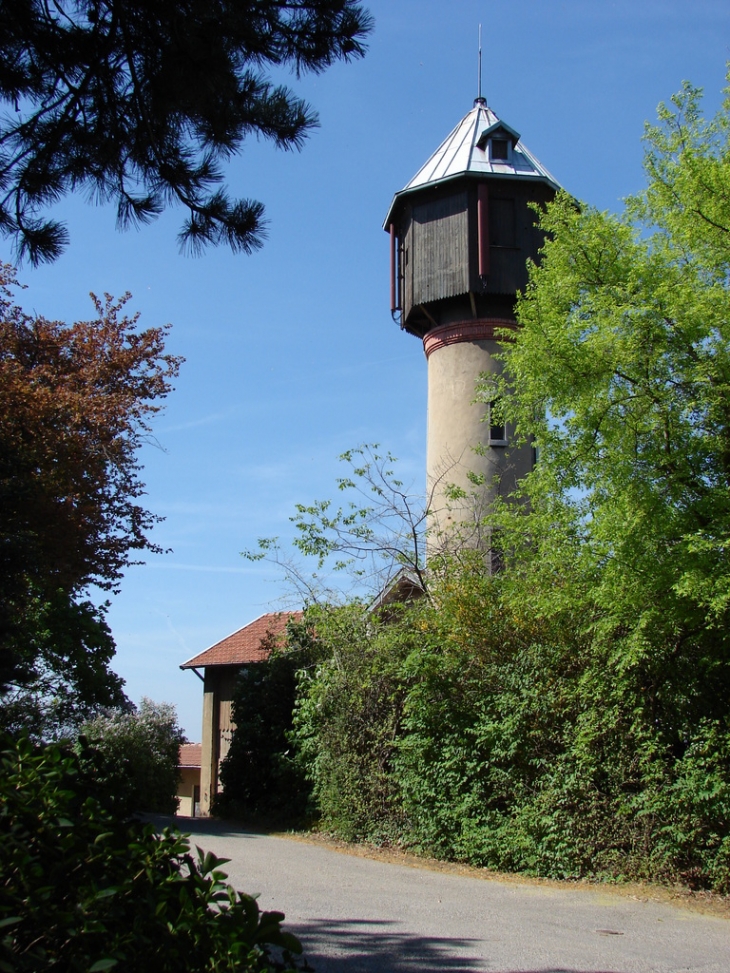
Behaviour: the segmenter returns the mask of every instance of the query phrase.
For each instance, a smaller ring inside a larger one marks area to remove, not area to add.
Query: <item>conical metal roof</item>
[[[483,99],[477,99],[472,109],[459,123],[401,191],[396,193],[385,222],[387,228],[396,202],[404,195],[422,188],[467,175],[526,179],[544,182],[557,191],[561,188],[559,183],[522,142],[518,133],[499,118]],[[490,155],[488,141],[493,134],[510,140],[511,148],[507,159],[495,159]]]

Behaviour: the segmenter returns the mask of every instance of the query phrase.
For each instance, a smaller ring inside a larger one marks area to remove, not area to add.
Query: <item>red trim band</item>
[[[501,336],[499,332],[504,329],[516,330],[517,324],[514,320],[498,318],[468,320],[455,322],[435,328],[427,333],[423,339],[424,349],[427,359],[434,351],[451,344],[484,340],[499,340]]]

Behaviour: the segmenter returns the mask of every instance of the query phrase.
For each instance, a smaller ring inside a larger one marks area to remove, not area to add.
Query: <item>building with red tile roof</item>
[[[193,669],[211,666],[234,665],[238,666],[263,661],[270,655],[272,643],[282,645],[288,621],[301,619],[303,612],[283,612],[281,613],[267,613],[208,648],[181,665],[180,669]]]
[[[208,815],[219,788],[219,772],[221,763],[227,754],[235,727],[232,717],[232,703],[236,682],[241,672],[247,667],[266,660],[273,649],[284,645],[287,625],[302,618],[302,612],[267,613],[183,663],[179,668],[193,670],[204,683],[202,741],[200,759],[200,814]]]

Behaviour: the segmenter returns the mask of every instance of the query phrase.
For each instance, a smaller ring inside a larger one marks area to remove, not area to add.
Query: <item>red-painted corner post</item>
[[[478,227],[478,272],[480,277],[487,277],[489,273],[490,256],[489,245],[489,221],[488,186],[484,183],[480,183],[478,187],[477,213]]]
[[[391,223],[389,228],[390,236],[390,296],[391,312],[396,311],[398,307],[397,292],[397,238],[395,225]]]

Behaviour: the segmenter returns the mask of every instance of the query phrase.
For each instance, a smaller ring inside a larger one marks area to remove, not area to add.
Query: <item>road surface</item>
[[[231,884],[243,891],[259,894],[260,908],[286,912],[285,927],[301,938],[307,958],[317,973],[477,973],[686,973],[730,973],[730,920],[694,912],[671,903],[645,901],[607,890],[499,881],[354,856],[314,843],[233,830],[225,824],[204,819],[178,819],[179,828],[192,833],[191,843],[231,860],[225,867]]]

